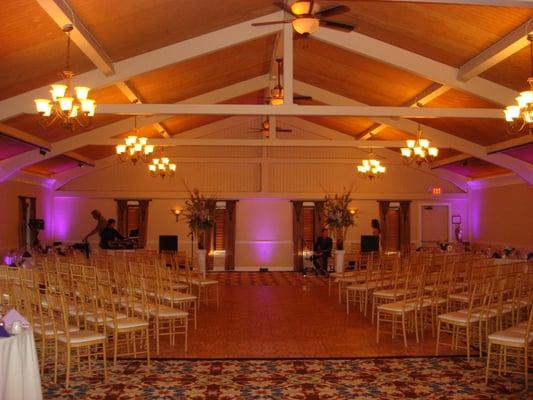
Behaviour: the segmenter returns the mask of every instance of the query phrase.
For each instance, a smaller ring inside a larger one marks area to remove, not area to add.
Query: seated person
[[[101,240],[100,247],[103,249],[110,249],[109,243],[118,239],[123,241],[124,237],[115,229],[115,223],[116,223],[115,219],[109,219],[106,228],[104,228],[101,234]]]
[[[332,246],[333,245],[332,240],[328,235],[328,229],[324,228],[321,232],[321,236],[317,238],[314,246],[314,250],[313,263],[316,269],[317,274],[320,273],[326,276],[327,272],[327,266],[328,258],[331,256]]]

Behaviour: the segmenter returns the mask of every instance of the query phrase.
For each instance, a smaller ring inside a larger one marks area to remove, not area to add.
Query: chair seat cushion
[[[161,294],[161,298],[168,301],[194,301],[198,298],[196,296],[191,294],[178,292],[164,292]]]
[[[525,346],[525,337],[526,329],[522,330],[518,329],[516,328],[509,328],[505,330],[493,333],[488,336],[489,341],[494,343],[501,344],[507,344],[511,346]],[[529,342],[533,341],[533,331],[529,335]]]
[[[70,333],[70,344],[79,344],[93,342],[102,341],[106,341],[106,336],[103,334],[97,332],[84,330],[79,331]],[[61,342],[66,343],[68,338],[63,334],[57,335],[57,340]]]
[[[446,323],[465,324],[469,322],[479,322],[479,315],[471,314],[470,319],[468,317],[468,313],[463,310],[460,311],[452,312],[444,314],[439,315],[438,318],[441,321]]]
[[[109,321],[105,323],[106,327],[113,329],[116,327],[119,330],[138,328],[148,328],[148,322],[138,318],[132,317],[127,317],[127,318],[115,320],[116,321]]]
[[[409,312],[415,310],[416,306],[417,305],[413,302],[393,302],[395,303],[384,304],[377,307],[378,311],[383,312],[393,313],[396,314],[400,314],[404,312]]]
[[[33,329],[36,334],[46,336],[52,336],[55,334],[52,325],[45,325],[44,327],[36,326],[35,325]],[[79,331],[79,328],[75,326],[69,326],[69,332],[72,333]],[[62,334],[63,332],[64,331],[58,329],[58,334]]]
[[[90,322],[95,323],[101,324],[108,321],[112,321],[113,317],[110,313],[106,313],[105,315],[99,314],[95,317],[95,315],[94,314],[90,314],[86,315],[86,320]],[[120,313],[116,313],[116,319],[122,319],[127,318],[127,315]]]

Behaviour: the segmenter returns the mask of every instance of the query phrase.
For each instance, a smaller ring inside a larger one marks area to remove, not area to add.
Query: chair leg
[[[217,304],[217,308],[219,308],[219,286],[217,282],[216,288]]]
[[[440,331],[441,326],[441,322],[439,319],[438,324],[437,330],[436,347],[436,355],[438,355],[439,349]]]
[[[527,344],[526,347],[524,349],[524,371],[525,387],[526,393],[528,390],[528,351]]]
[[[66,364],[66,377],[65,388],[68,389],[70,376],[70,370],[71,354],[71,350],[70,345],[67,344]]]
[[[377,319],[376,323],[377,327],[376,336],[376,343],[379,343],[379,339],[380,321],[380,313],[378,309],[377,314]]]
[[[146,339],[145,337],[146,343],[147,361],[148,366],[150,366],[150,354],[149,337],[149,330],[147,327],[145,332],[146,334]]]
[[[470,327],[468,324],[466,327],[466,338],[467,356],[467,360],[470,361]]]
[[[117,367],[117,363],[118,345],[118,337],[119,335],[117,331],[116,330],[113,337],[114,341],[114,344],[113,342],[114,348],[113,365],[113,369]]]
[[[402,329],[403,333],[404,347],[407,348],[406,330],[405,319],[405,313],[403,313],[402,316]]]
[[[102,344],[103,353],[103,357],[104,375],[104,382],[106,383],[108,382],[107,363],[106,349],[106,345],[105,340]]]
[[[491,347],[492,345],[490,341],[488,342],[487,355],[487,361],[485,379],[485,383],[487,386],[488,382],[489,372],[491,357]]]

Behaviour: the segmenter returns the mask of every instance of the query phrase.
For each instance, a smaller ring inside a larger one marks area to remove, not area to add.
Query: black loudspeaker
[[[160,235],[159,238],[159,252],[166,251],[177,251],[178,249],[178,236],[176,235]]]
[[[28,225],[31,229],[36,230],[44,230],[44,220],[42,219],[30,219]]]
[[[361,238],[361,252],[366,252],[379,251],[379,236],[375,235],[362,235]]]

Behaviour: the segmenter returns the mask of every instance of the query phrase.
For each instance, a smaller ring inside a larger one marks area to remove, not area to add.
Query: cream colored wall
[[[524,184],[511,185],[474,190],[469,194],[470,210],[470,233],[472,242],[479,244],[500,247],[506,246],[523,247],[533,251],[533,186]]]
[[[41,218],[45,220],[45,230],[39,234],[39,239],[44,242],[51,238],[53,229],[52,225],[53,221],[53,207],[52,194],[50,190],[44,187],[31,184],[13,181],[8,181],[0,184],[0,256],[3,257],[3,255],[12,249],[17,249],[19,245],[19,201],[18,196],[36,197],[36,217]]]
[[[236,239],[236,269],[256,269],[260,267],[267,267],[271,270],[282,268],[291,269],[293,264],[292,217],[292,205],[290,201],[285,199],[248,199],[237,202]]]

